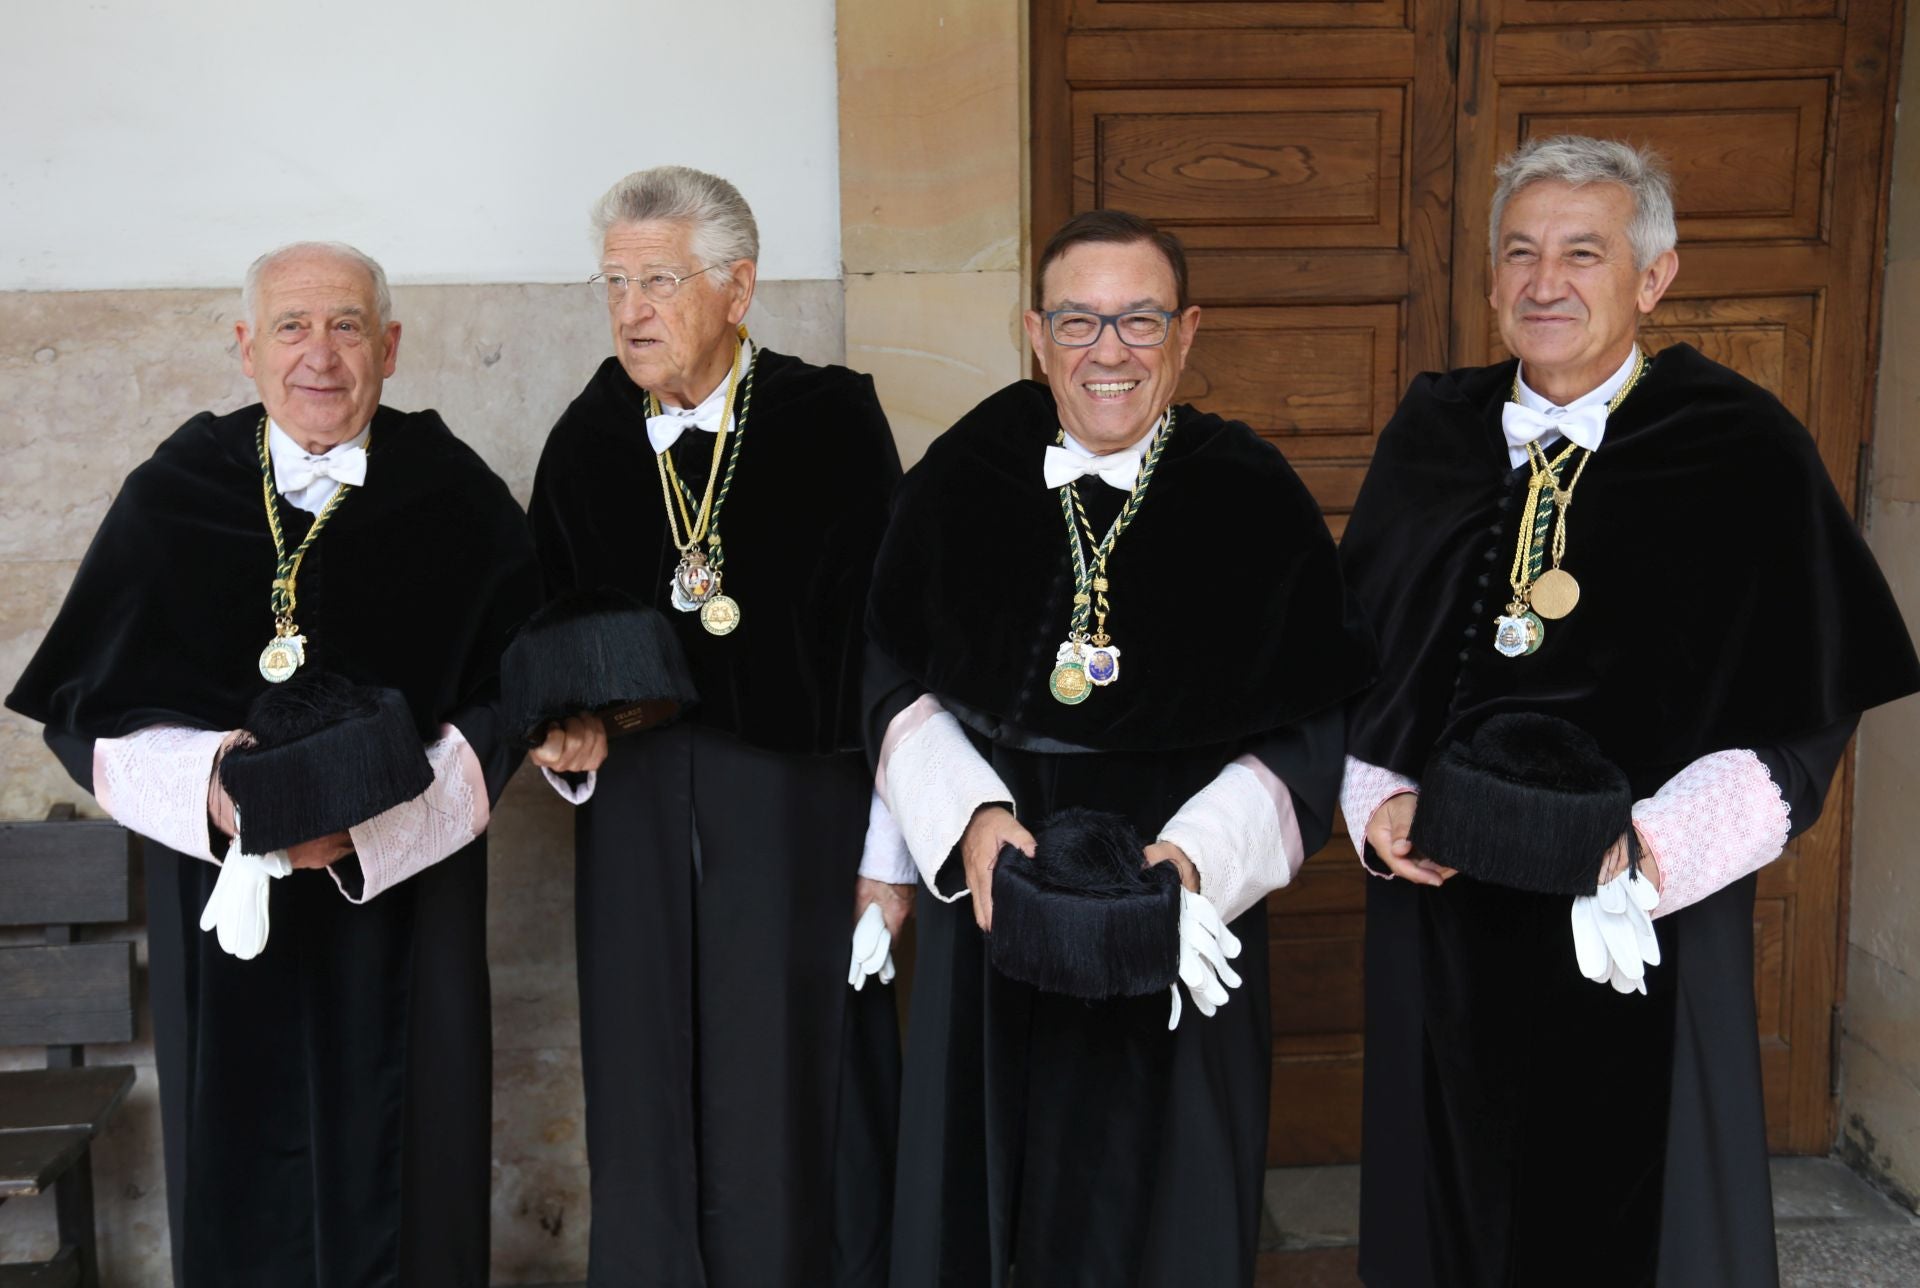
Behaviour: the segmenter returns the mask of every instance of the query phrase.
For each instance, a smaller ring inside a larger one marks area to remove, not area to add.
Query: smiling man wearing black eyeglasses
[[[1258,1235],[1270,1058],[1264,902],[1328,836],[1343,751],[1341,702],[1370,677],[1370,646],[1348,612],[1330,537],[1314,501],[1278,452],[1245,426],[1173,401],[1199,322],[1179,241],[1130,213],[1097,210],[1068,222],[1041,252],[1026,330],[1047,383],[1021,382],[993,395],[937,440],[901,485],[869,605],[868,735],[885,795],[926,885],[907,1056],[893,1246],[893,1283],[1006,1284],[1087,1285],[1250,1284]],[[1068,880],[1097,834],[1111,880]],[[1124,927],[1115,905],[1148,910]]]

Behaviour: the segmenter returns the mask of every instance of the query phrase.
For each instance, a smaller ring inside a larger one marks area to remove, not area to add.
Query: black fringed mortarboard
[[[587,711],[601,713],[611,735],[630,732],[667,721],[698,699],[683,648],[665,616],[621,591],[606,588],[575,592],[555,600],[531,616],[510,641],[501,660],[501,684],[510,728],[522,732],[529,745],[537,744],[547,723]]]
[[[405,698],[396,690],[356,685],[330,672],[306,671],[266,690],[250,705],[245,727],[247,738],[235,744],[221,760],[220,777],[239,814],[243,842],[248,852],[262,854],[342,831],[425,792],[433,776]]]
[[[1002,848],[993,876],[993,923],[989,941],[993,965],[1005,975],[1050,992],[1093,1000],[1150,994],[1168,987],[1178,977],[1181,880],[1173,864],[1144,865],[1142,842],[1130,824],[1117,814],[1070,808],[1052,816],[1039,828],[1032,860],[1010,846]]]
[[[1631,829],[1632,792],[1626,774],[1604,755],[1593,738],[1567,720],[1535,713],[1507,713],[1488,718],[1465,741],[1451,740],[1436,750],[1426,767],[1409,839],[1420,853],[1476,879],[1519,890],[1545,894],[1588,895],[1594,893],[1606,850]]]

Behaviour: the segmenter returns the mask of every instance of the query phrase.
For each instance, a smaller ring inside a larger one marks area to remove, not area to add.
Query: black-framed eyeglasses
[[[1102,314],[1088,311],[1063,309],[1044,312],[1052,342],[1062,347],[1092,347],[1107,327],[1112,326],[1121,343],[1134,348],[1158,347],[1166,341],[1177,313],[1164,310],[1135,310],[1117,314]]]
[[[658,304],[672,298],[683,283],[711,270],[719,265],[709,265],[683,276],[664,269],[654,269],[639,277],[631,277],[618,273],[596,273],[588,279],[590,285],[603,294],[609,306],[618,304],[626,295],[630,287],[637,288],[646,299]]]

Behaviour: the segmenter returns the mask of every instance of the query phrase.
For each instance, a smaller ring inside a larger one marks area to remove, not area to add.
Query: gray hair
[[[750,207],[735,186],[723,178],[684,166],[668,165],[635,172],[616,182],[594,206],[591,217],[595,238],[601,243],[614,225],[655,221],[685,222],[691,226],[693,253],[703,266],[731,264],[741,260],[757,261],[759,246],[757,226]]]
[[[369,255],[345,243],[328,241],[303,241],[283,245],[260,256],[247,268],[242,291],[242,306],[248,322],[257,322],[255,311],[258,300],[260,280],[268,270],[285,260],[311,255],[325,255],[354,264],[366,271],[372,280],[378,324],[384,325],[392,316],[392,299],[384,268]]]
[[[1497,187],[1493,197],[1489,235],[1490,254],[1498,261],[1500,228],[1505,206],[1516,193],[1535,182],[1558,181],[1577,187],[1598,181],[1622,184],[1634,199],[1635,209],[1626,232],[1634,253],[1636,269],[1644,270],[1660,255],[1675,248],[1677,238],[1671,177],[1665,161],[1653,150],[1621,142],[1576,135],[1559,135],[1526,141],[1496,166]]]

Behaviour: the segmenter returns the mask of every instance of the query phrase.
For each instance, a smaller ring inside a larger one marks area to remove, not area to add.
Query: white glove
[[[1602,887],[1592,896],[1579,896],[1573,899],[1570,916],[1576,959],[1583,976],[1597,983],[1609,983],[1617,992],[1646,994],[1645,968],[1661,964],[1661,954],[1650,914],[1660,897],[1652,882],[1629,869]]]
[[[262,857],[244,852],[237,835],[230,845],[214,887],[205,906],[199,923],[201,931],[216,930],[220,948],[242,960],[251,960],[262,952],[268,939],[270,925],[268,907],[271,882],[293,870],[285,851],[274,851]]]
[[[852,953],[848,982],[856,991],[861,990],[868,976],[878,974],[881,985],[890,984],[896,975],[891,952],[891,934],[877,903],[869,903],[853,930]]]
[[[1194,1004],[1204,1016],[1210,1017],[1229,1000],[1229,989],[1242,985],[1242,979],[1228,964],[1228,959],[1239,956],[1242,946],[1208,900],[1182,887],[1181,892],[1179,977],[1193,997]],[[1183,1011],[1178,984],[1170,986],[1172,997],[1168,1029],[1176,1029]]]

